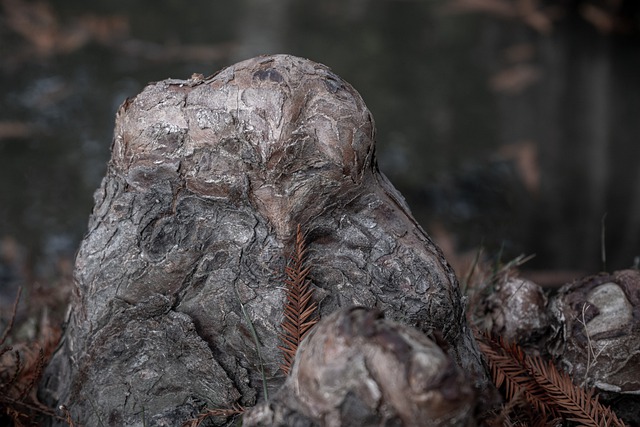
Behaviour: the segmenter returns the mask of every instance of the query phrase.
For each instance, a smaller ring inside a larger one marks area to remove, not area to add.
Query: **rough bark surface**
[[[63,340],[48,370],[41,391],[50,400],[68,405],[75,419],[85,425],[176,426],[204,407],[226,407],[235,402],[251,406],[263,397],[258,354],[249,328],[256,328],[269,389],[274,392],[286,380],[279,370],[281,359],[277,338],[282,317],[285,252],[292,244],[297,224],[306,229],[310,272],[322,318],[345,306],[377,307],[387,318],[444,336],[455,362],[482,386],[486,381],[475,344],[464,323],[464,307],[455,276],[441,253],[411,215],[402,197],[378,170],[374,156],[374,121],[357,91],[323,65],[295,57],[279,55],[243,61],[208,78],[196,75],[189,80],[167,80],[147,86],[141,94],[123,104],[117,115],[111,160],[101,186],[95,194],[95,207],[75,265],[76,294]]]
[[[284,384],[273,398],[250,409],[243,417],[243,427],[267,426],[318,425],[334,427],[355,426],[463,427],[476,425],[473,418],[476,399],[467,377],[437,344],[415,329],[386,319],[376,310],[355,307],[339,310],[322,321],[300,345],[292,371]]]
[[[548,310],[552,328],[551,338],[547,344],[548,351],[557,361],[558,366],[570,375],[576,383],[596,388],[604,400],[631,425],[636,425],[640,420],[640,272],[636,268],[586,277],[565,285],[550,300]]]
[[[577,386],[597,389],[600,401],[611,407],[630,426],[640,425],[640,272],[636,268],[608,273],[602,273],[582,278],[566,284],[550,295],[534,282],[507,275],[492,285],[495,290],[476,306],[480,308],[476,311],[478,327],[508,342],[516,343],[524,348],[531,354],[539,354],[554,362],[559,370],[568,374]]]
[[[621,270],[611,274],[603,273],[577,280],[562,287],[551,300],[549,310],[553,323],[553,334],[549,344],[549,351],[556,358],[563,369],[578,380],[583,380],[588,386],[594,386],[603,391],[639,395],[640,388],[640,272],[636,270]]]

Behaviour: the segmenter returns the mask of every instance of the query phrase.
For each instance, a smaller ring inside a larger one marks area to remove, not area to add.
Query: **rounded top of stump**
[[[321,321],[301,344],[291,373],[284,390],[296,396],[301,411],[316,419],[342,419],[342,425],[384,425],[382,417],[399,418],[404,425],[455,426],[467,425],[472,416],[475,400],[475,395],[466,376],[436,343],[409,326],[386,319],[378,310],[361,307],[350,307],[335,312]],[[358,414],[369,421],[354,423],[354,413],[347,408],[359,407]]]
[[[127,183],[141,190],[163,181],[186,188],[203,197],[226,199],[235,199],[246,195],[273,221],[302,206],[308,207],[316,192],[344,192],[346,186],[359,186],[365,173],[374,167],[374,124],[371,114],[355,89],[325,66],[309,60],[287,55],[274,55],[254,58],[236,64],[206,78],[196,75],[188,80],[169,79],[147,86],[141,94],[123,104],[118,113],[111,165],[117,173],[126,174]]]

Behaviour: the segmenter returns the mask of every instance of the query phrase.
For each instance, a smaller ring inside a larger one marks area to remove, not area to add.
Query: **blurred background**
[[[326,64],[360,91],[377,122],[377,149],[380,168],[404,195],[420,223],[444,249],[462,277],[480,251],[489,262],[505,262],[519,255],[536,255],[521,268],[541,282],[553,286],[580,274],[638,266],[640,249],[640,3],[634,0],[566,1],[520,0],[236,0],[232,1],[120,0],[0,0],[0,295],[10,302],[19,283],[53,286],[71,276],[74,254],[85,231],[94,193],[106,169],[116,108],[128,97],[136,95],[148,82],[171,78],[188,78],[194,73],[209,75],[221,68],[259,54],[290,53]],[[606,266],[601,258],[605,246]]]

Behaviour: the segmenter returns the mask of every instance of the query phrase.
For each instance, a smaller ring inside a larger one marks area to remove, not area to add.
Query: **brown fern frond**
[[[560,371],[550,362],[546,362],[540,357],[527,356],[526,363],[531,368],[532,374],[538,383],[552,399],[559,412],[563,414],[567,420],[577,423],[581,426],[590,427],[624,427],[625,425],[610,408],[601,404],[593,389],[586,390],[574,384],[568,374]]]
[[[280,366],[281,370],[288,375],[292,366],[298,346],[312,327],[318,320],[317,312],[318,304],[313,299],[313,290],[307,277],[310,271],[310,267],[305,267],[306,245],[305,238],[300,226],[298,224],[294,247],[285,270],[285,276],[286,298],[284,306],[284,319],[281,325],[284,332],[278,335],[283,345],[277,347],[283,352],[284,361]]]
[[[625,425],[610,408],[600,404],[593,390],[585,390],[574,384],[568,374],[560,371],[550,362],[546,362],[539,356],[530,356],[525,354],[521,347],[516,344],[509,344],[501,338],[496,339],[488,335],[476,332],[481,350],[486,356],[494,382],[498,388],[504,386],[506,400],[510,401],[521,396],[548,420],[548,416],[563,416],[566,420],[574,422],[583,427],[624,427]],[[536,420],[543,425],[545,420]]]
[[[490,368],[493,380],[497,388],[504,387],[506,398],[509,402],[518,397],[523,398],[545,417],[549,415],[554,416],[558,414],[550,403],[549,398],[544,390],[529,373],[528,369],[525,363],[525,355],[521,348],[515,344],[509,344],[501,338],[497,340],[484,334],[479,342],[480,349],[485,355]]]

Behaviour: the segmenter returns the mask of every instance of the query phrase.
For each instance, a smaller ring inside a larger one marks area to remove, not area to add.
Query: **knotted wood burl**
[[[325,66],[297,57],[278,55],[253,58],[223,70],[210,77],[194,76],[188,80],[166,80],[147,86],[139,95],[124,102],[117,114],[111,159],[105,176],[94,197],[95,206],[75,264],[76,293],[63,341],[50,366],[40,392],[50,400],[69,406],[75,419],[84,425],[143,426],[178,425],[204,407],[224,407],[236,402],[250,406],[263,397],[258,355],[241,303],[258,335],[269,389],[275,391],[284,381],[277,341],[284,297],[282,282],[286,254],[299,223],[306,232],[309,267],[322,318],[347,305],[376,307],[389,319],[415,327],[424,332],[438,331],[449,344],[453,360],[481,385],[485,380],[475,344],[465,325],[462,300],[454,274],[442,254],[411,215],[402,197],[379,171],[375,159],[373,118],[356,90]]]

